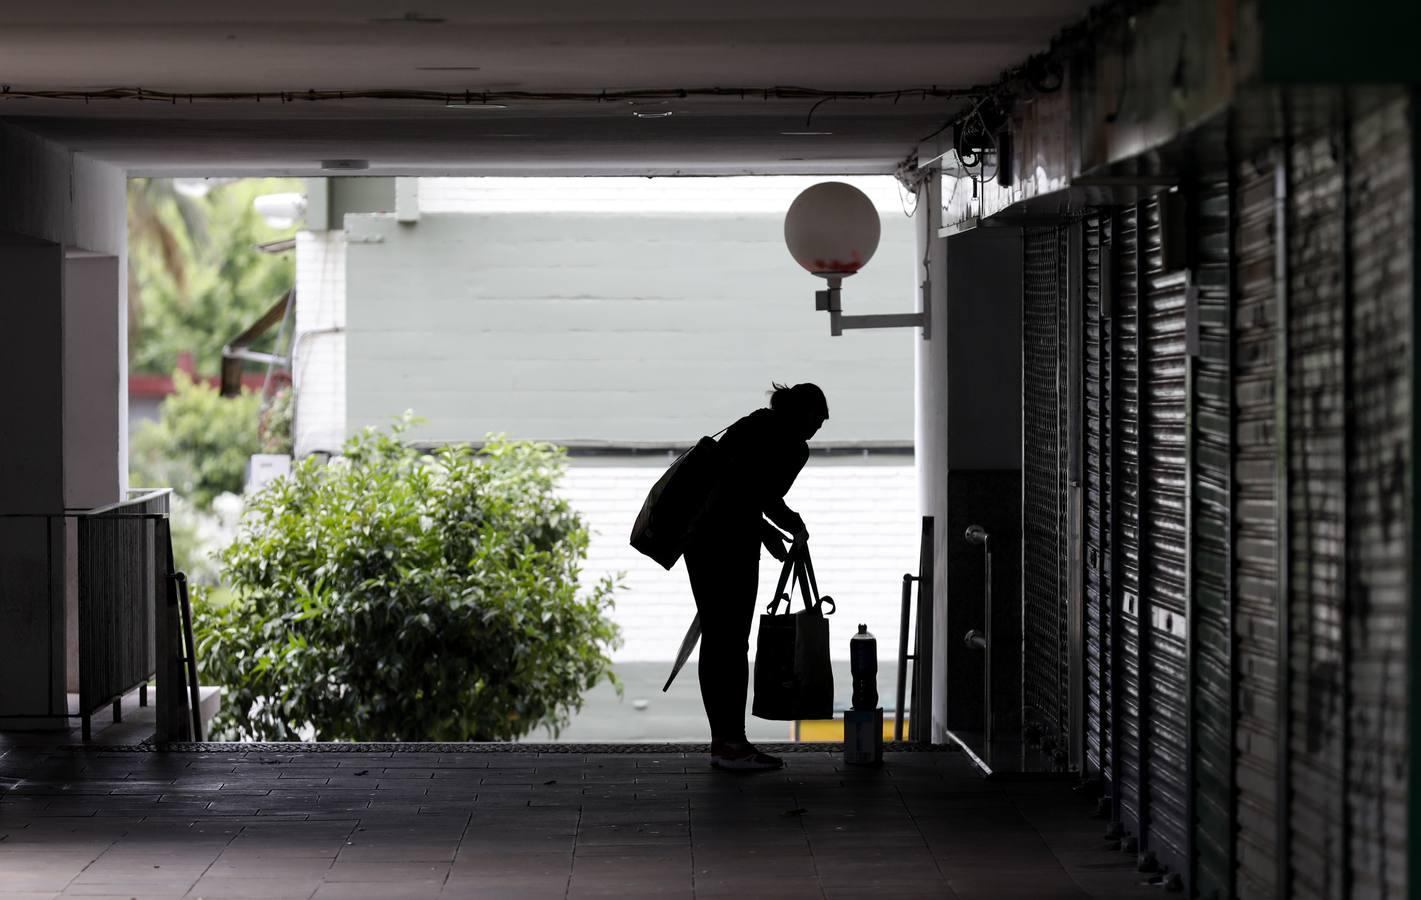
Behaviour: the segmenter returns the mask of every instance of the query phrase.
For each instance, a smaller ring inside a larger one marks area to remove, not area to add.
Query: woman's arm
[[[787,553],[785,536],[781,531],[768,521],[762,518],[760,522],[760,542],[776,560],[783,561]]]
[[[765,507],[763,512],[775,525],[792,535],[797,535],[806,529],[802,516],[789,508],[782,497],[773,499]]]
[[[807,536],[805,524],[801,516],[787,506],[783,498],[790,488],[807,461],[809,448],[802,444],[776,462],[768,488],[766,501],[762,509],[763,513],[780,528],[796,537]]]

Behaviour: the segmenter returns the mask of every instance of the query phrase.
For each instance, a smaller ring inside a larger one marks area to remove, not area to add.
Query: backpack
[[[704,512],[719,480],[721,465],[721,449],[714,436],[705,436],[675,460],[651,488],[633,525],[630,537],[630,545],[669,571],[684,552],[693,528]]]

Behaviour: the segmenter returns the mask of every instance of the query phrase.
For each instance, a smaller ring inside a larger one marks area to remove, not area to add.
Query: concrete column
[[[915,269],[915,283],[921,283],[926,275],[930,283],[923,302],[930,304],[931,338],[916,342],[915,459],[918,471],[921,514],[935,518],[934,575],[932,661],[933,700],[931,735],[933,742],[946,741],[948,692],[947,599],[947,569],[948,425],[948,330],[946,241],[936,236],[941,223],[941,178],[936,171],[918,190],[917,260],[928,260],[926,273],[921,264]]]
[[[64,598],[66,537],[62,516],[64,505],[64,252],[58,243],[7,235],[0,240],[0,333],[7,336],[5,353],[0,354],[0,382],[10,386],[7,424],[0,442],[0,634],[4,641],[0,659],[0,724],[5,727],[61,724],[66,710],[64,684]]]
[[[0,332],[11,336],[0,362],[0,380],[12,386],[10,427],[0,443],[0,632],[5,644],[0,656],[0,727],[63,727],[67,690],[77,691],[77,543],[73,522],[64,518],[65,511],[114,504],[122,496],[124,363],[122,294],[118,257],[80,253],[67,257],[60,244],[17,236],[0,239]]]
[[[67,508],[92,508],[116,502],[122,498],[122,440],[126,418],[120,409],[125,387],[123,325],[125,318],[120,291],[120,265],[116,256],[71,253],[65,260],[63,329],[64,335],[63,429],[64,433],[64,503]]]
[[[123,260],[126,246],[126,179],[124,171],[7,123],[0,123],[0,302],[0,334],[5,335],[5,352],[0,355],[0,381],[9,389],[7,417],[0,429],[0,727],[65,724],[65,589],[69,545],[61,517],[66,505],[116,501],[126,467],[126,376]],[[65,247],[106,254],[105,261],[79,262],[66,273]],[[66,276],[76,279],[72,302],[66,302]]]
[[[64,504],[69,511],[107,506],[122,499],[126,464],[126,441],[125,314],[118,257],[70,251],[64,265],[64,307],[63,456]],[[69,517],[65,522],[65,688],[70,693],[79,693],[78,618],[78,521]]]

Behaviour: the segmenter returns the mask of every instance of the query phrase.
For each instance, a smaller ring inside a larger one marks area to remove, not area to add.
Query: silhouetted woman
[[[702,628],[698,671],[702,696],[711,732],[711,761],[714,766],[731,769],[777,769],[783,762],[760,752],[745,738],[745,706],[748,683],[748,640],[755,612],[760,550],[762,544],[779,561],[786,556],[784,530],[800,543],[808,537],[803,519],[786,505],[783,499],[808,458],[807,442],[828,418],[827,400],[819,386],[805,383],[789,387],[775,384],[769,408],[758,410],[730,425],[720,440],[724,476],[689,541],[684,557]]]

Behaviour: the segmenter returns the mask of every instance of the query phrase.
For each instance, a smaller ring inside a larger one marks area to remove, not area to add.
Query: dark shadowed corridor
[[[839,753],[786,746],[788,767],[777,774],[735,775],[710,770],[702,748],[662,745],[591,753],[587,745],[528,748],[448,745],[433,751],[384,745],[211,746],[198,752],[11,745],[0,759],[0,898],[111,896],[160,898],[707,897],[947,897],[1033,900],[1159,896],[1135,870],[1135,857],[1108,846],[1088,800],[1060,782],[998,783],[983,780],[961,752],[891,752],[881,770],[846,768]]]

